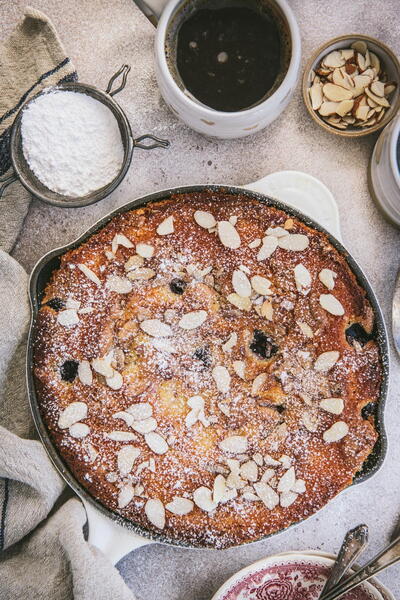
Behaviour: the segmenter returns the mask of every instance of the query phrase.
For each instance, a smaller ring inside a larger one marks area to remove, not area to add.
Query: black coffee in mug
[[[171,70],[178,84],[201,103],[218,111],[233,112],[249,108],[263,101],[275,91],[282,81],[289,64],[291,51],[289,38],[283,17],[275,3],[264,0],[199,0],[186,3],[176,15],[171,28],[166,48]]]

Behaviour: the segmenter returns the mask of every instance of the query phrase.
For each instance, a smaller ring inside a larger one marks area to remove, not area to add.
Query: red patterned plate
[[[218,591],[211,600],[317,600],[323,588],[334,560],[326,556],[296,553],[277,555],[259,561],[240,571],[228,580]],[[372,583],[365,583],[343,596],[343,600],[389,600],[390,596],[383,596]]]

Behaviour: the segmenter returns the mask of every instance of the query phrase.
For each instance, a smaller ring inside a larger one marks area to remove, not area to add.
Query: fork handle
[[[383,570],[394,564],[400,560],[400,536],[399,536],[381,552],[377,555],[366,565],[345,580],[334,586],[323,598],[323,600],[335,600],[339,598],[347,592],[353,589],[363,582],[369,579]]]

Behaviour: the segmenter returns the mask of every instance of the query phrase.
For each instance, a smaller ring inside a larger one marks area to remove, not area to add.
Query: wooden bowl
[[[308,111],[315,122],[329,132],[344,137],[354,138],[361,137],[374,133],[382,129],[389,123],[399,110],[400,106],[400,64],[398,59],[394,53],[384,44],[376,39],[365,35],[357,34],[350,34],[337,37],[329,41],[317,49],[313,54],[307,64],[303,75],[302,86],[303,98]],[[374,124],[368,127],[359,127],[357,128],[350,126],[346,130],[336,128],[324,120],[312,107],[309,93],[309,89],[311,85],[311,72],[317,68],[324,57],[333,50],[346,48],[350,48],[352,44],[357,41],[363,41],[367,43],[368,49],[377,55],[381,62],[381,64],[388,77],[388,81],[396,81],[397,87],[390,97],[390,105],[381,121]]]

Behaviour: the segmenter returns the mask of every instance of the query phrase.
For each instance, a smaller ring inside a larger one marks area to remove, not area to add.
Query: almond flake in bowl
[[[385,127],[395,115],[400,107],[399,83],[400,79],[400,64],[395,54],[384,44],[378,40],[364,35],[356,36],[341,36],[326,43],[313,54],[306,67],[303,78],[303,97],[308,111],[316,122],[330,132],[347,137],[360,137],[377,131]]]

